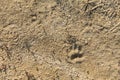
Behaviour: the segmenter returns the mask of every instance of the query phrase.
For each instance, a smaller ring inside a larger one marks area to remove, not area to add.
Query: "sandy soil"
[[[0,80],[120,80],[120,0],[0,0]]]

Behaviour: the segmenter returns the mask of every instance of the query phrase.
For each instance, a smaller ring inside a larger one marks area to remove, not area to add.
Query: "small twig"
[[[120,26],[120,22],[118,23],[117,23],[114,27],[109,30],[112,31],[117,27]]]
[[[47,31],[46,33],[44,26],[43,28],[43,32],[44,30],[45,35],[47,35]]]
[[[6,69],[7,69],[5,64],[2,64],[0,67],[0,72],[5,72],[6,74]]]
[[[120,22],[118,23],[113,27],[111,28],[107,34],[111,32],[113,32],[114,29],[115,31],[116,27],[120,26]]]
[[[29,51],[34,58],[36,62],[36,58],[34,54],[36,54],[34,52],[30,50],[31,45],[26,41],[25,42],[25,47],[26,47],[28,51],[28,53]]]
[[[36,80],[34,76],[34,75],[31,74],[26,71],[25,72],[28,79],[29,80]]]
[[[97,9],[97,8],[102,6],[104,4],[100,4],[96,6],[91,9],[91,11],[93,11]]]
[[[12,60],[11,59],[11,55],[12,56],[10,51],[8,47],[4,44],[2,44],[1,46],[0,44],[0,48],[6,52],[8,59]]]
[[[68,0],[71,6],[73,7],[73,6],[70,0]]]

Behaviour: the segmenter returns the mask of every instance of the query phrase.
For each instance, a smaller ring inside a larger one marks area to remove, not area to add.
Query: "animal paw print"
[[[80,63],[84,61],[85,59],[85,58],[81,52],[80,54],[81,46],[77,45],[78,44],[73,44],[70,48],[70,52],[68,53],[68,57],[67,61],[71,63]]]

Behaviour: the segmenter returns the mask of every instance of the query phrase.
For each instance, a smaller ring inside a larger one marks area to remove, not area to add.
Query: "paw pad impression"
[[[80,53],[81,49],[81,46],[77,44],[73,44],[70,48],[70,50],[68,54],[68,62],[73,63],[82,63],[80,62],[84,61],[85,57],[83,57],[83,53]]]

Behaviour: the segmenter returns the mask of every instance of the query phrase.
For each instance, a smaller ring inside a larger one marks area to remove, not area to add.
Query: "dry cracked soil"
[[[120,80],[120,0],[0,0],[0,80]]]

